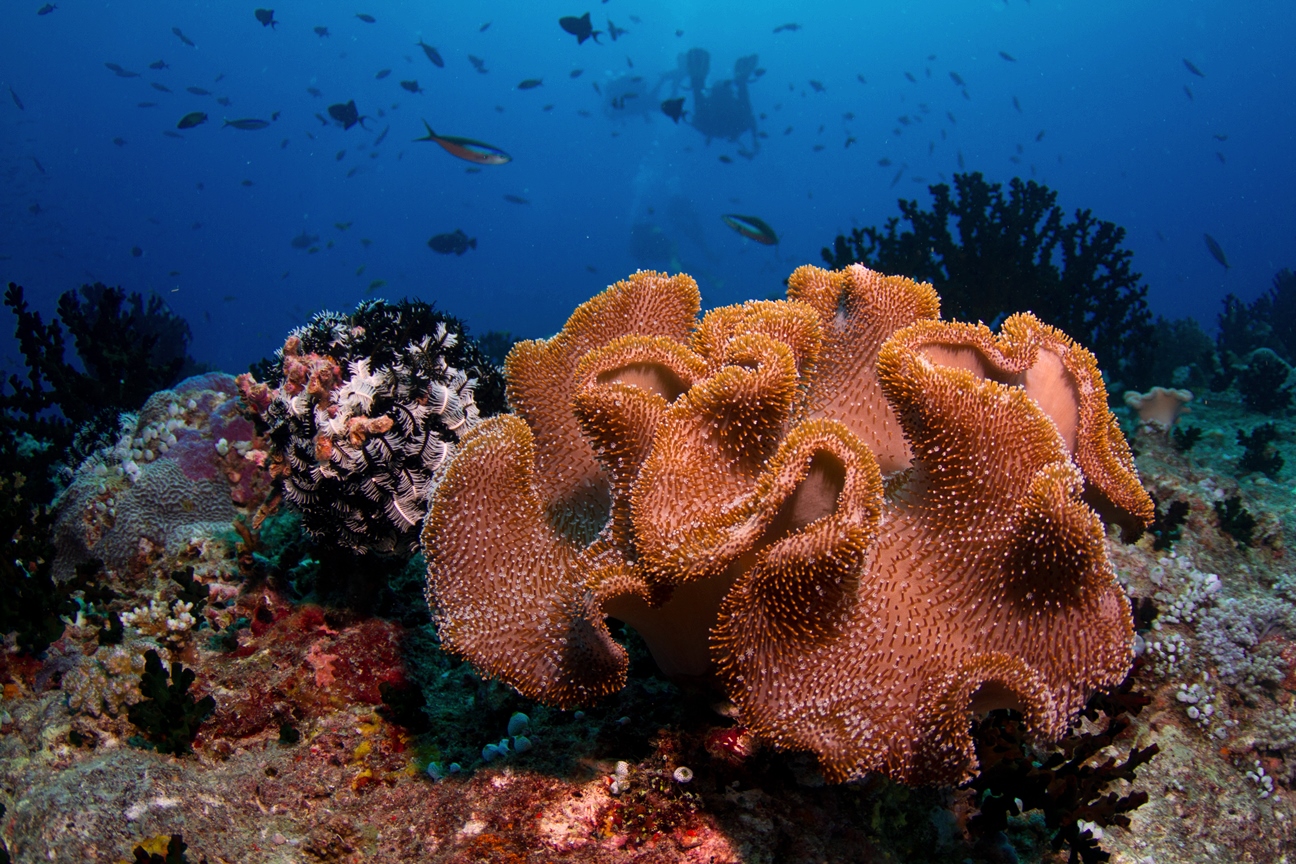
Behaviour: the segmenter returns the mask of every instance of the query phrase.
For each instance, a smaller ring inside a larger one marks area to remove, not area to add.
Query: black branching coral
[[[27,304],[22,286],[10,282],[3,301],[16,317],[16,335],[26,366],[26,375],[11,374],[0,393],[0,434],[28,436],[42,455],[33,455],[23,461],[34,499],[46,501],[54,494],[46,475],[50,464],[67,453],[79,428],[97,420],[107,428],[115,428],[117,413],[140,408],[151,394],[174,383],[197,367],[187,352],[192,333],[187,323],[170,311],[156,294],[147,298],[98,283],[62,294],[57,305],[57,319],[47,323]],[[81,368],[66,357],[69,337]]]
[[[290,334],[274,361],[266,361],[238,379],[243,398],[270,443],[269,470],[281,484],[284,501],[302,513],[303,527],[320,544],[359,553],[409,554],[416,549],[428,491],[459,438],[482,416],[500,412],[504,406],[503,376],[467,335],[461,322],[420,301],[365,301],[352,314],[322,313]]]
[[[156,651],[150,649],[145,655],[146,666],[141,678],[140,691],[144,699],[128,708],[128,718],[147,738],[160,753],[183,755],[190,752],[200,724],[216,709],[215,699],[209,695],[197,700],[189,691],[197,675],[177,662],[171,664],[169,675]]]
[[[1132,253],[1122,247],[1125,229],[1078,209],[1069,223],[1056,203],[1057,193],[1033,181],[1011,180],[1006,195],[1001,185],[986,182],[980,173],[955,174],[953,193],[946,183],[928,187],[934,199],[930,210],[922,209],[916,200],[898,201],[901,217],[893,217],[881,228],[854,229],[849,237],[838,235],[832,249],[822,249],[822,258],[836,269],[858,262],[885,273],[903,273],[919,281],[930,281],[940,296],[943,318],[983,322],[994,325],[1015,310],[1027,309],[1092,350],[1106,375],[1129,386],[1142,386],[1152,359],[1152,320],[1140,274],[1131,270]]]

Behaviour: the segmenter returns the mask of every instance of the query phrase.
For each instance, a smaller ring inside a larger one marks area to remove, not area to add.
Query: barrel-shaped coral
[[[361,553],[405,553],[416,549],[428,492],[456,443],[480,418],[474,395],[484,383],[488,394],[499,390],[498,373],[465,334],[459,321],[417,301],[386,302],[366,301],[352,314],[323,313],[291,333],[261,383],[248,373],[237,378],[243,401],[259,422],[271,446],[268,464],[271,475],[281,483],[284,500],[301,512],[305,529],[319,542]],[[499,409],[499,396],[488,396],[488,413]]]
[[[519,344],[506,364],[513,415],[492,418],[469,434],[433,498],[424,532],[429,597],[444,645],[533,698],[568,707],[611,692],[623,685],[627,659],[604,622],[611,615],[635,627],[668,674],[717,677],[751,731],[778,747],[815,752],[828,779],[839,782],[876,771],[909,783],[956,783],[977,772],[969,726],[977,711],[1015,707],[1038,738],[1058,738],[1092,691],[1119,683],[1132,663],[1130,612],[1107,557],[1100,511],[1135,529],[1152,516],[1091,353],[1026,313],[1008,318],[1000,330],[939,320],[939,299],[930,286],[852,266],[838,272],[803,266],[790,277],[788,299],[722,307],[698,320],[699,295],[691,278],[640,272],[583,305],[554,339]]]

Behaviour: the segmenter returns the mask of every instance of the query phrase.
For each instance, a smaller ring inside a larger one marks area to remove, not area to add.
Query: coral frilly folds
[[[1131,612],[1106,555],[1100,512],[1136,530],[1153,516],[1091,353],[1027,313],[1011,316],[996,335],[983,326],[939,321],[939,299],[930,286],[854,266],[835,272],[802,266],[789,279],[788,299],[718,308],[697,319],[701,299],[692,278],[640,271],[580,307],[557,337],[518,344],[507,360],[509,399],[517,414],[490,418],[470,433],[435,493],[422,537],[429,566],[428,595],[445,646],[532,698],[565,708],[591,701],[623,686],[628,661],[604,622],[613,615],[641,633],[664,672],[679,676],[716,675],[752,732],[778,747],[816,752],[826,777],[838,782],[876,771],[907,783],[958,783],[977,772],[969,728],[973,712],[1015,707],[1040,739],[1057,739],[1093,690],[1118,684],[1133,660]]]

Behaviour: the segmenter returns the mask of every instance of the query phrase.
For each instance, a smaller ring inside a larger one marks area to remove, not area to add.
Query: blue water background
[[[33,304],[48,315],[58,294],[91,280],[159,294],[193,326],[196,358],[234,372],[278,347],[287,331],[321,308],[350,309],[365,296],[419,296],[465,319],[476,333],[496,329],[528,337],[548,335],[586,298],[641,266],[682,269],[698,278],[707,306],[772,295],[795,265],[815,262],[836,233],[895,216],[897,197],[930,200],[925,187],[955,174],[958,159],[995,181],[1033,177],[1055,189],[1068,212],[1080,206],[1124,227],[1156,313],[1196,317],[1211,329],[1226,292],[1254,299],[1283,266],[1296,266],[1296,66],[1290,57],[1296,6],[1289,2],[1060,2],[1001,0],[894,3],[541,2],[401,3],[381,0],[273,3],[277,28],[261,27],[251,3],[63,1],[42,17],[36,0],[0,6],[0,280],[23,283]],[[766,73],[750,89],[765,137],[751,160],[752,142],[712,141],[661,114],[611,110],[592,86],[639,74],[650,86],[694,46],[711,52],[711,82],[730,76],[735,58],[756,52]],[[431,143],[415,143],[425,118],[438,133],[482,139],[511,153],[513,162],[476,172]],[[723,225],[724,213],[757,214],[779,233],[778,247],[759,246]],[[602,31],[610,19],[629,33],[580,45],[556,20],[587,11]],[[328,105],[353,99],[370,121],[348,130],[316,120]],[[425,245],[430,236],[459,229],[479,242],[462,257],[438,255]],[[631,230],[637,222],[659,229],[657,260],[631,254]],[[212,119],[175,139],[162,134],[193,110]],[[221,127],[221,118],[269,118],[280,118],[260,132]],[[1227,271],[1210,257],[1202,233],[1216,237],[1233,267]],[[438,48],[447,66],[436,69],[415,44],[419,37]],[[1,364],[12,372],[21,360],[6,333]],[[320,238],[315,254],[290,245],[302,231]],[[416,79],[426,92],[416,96],[399,88],[401,79]],[[117,78],[104,62],[142,73],[140,78]],[[485,59],[486,75],[473,69],[468,54]],[[528,77],[544,80],[535,90],[516,89]],[[179,27],[197,46],[183,45],[171,29]]]

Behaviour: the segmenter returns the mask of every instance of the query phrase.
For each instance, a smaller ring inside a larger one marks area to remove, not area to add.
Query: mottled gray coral
[[[1257,596],[1244,599],[1225,599],[1201,615],[1197,634],[1206,653],[1214,660],[1222,680],[1235,686],[1240,694],[1252,705],[1258,704],[1265,693],[1278,685],[1287,675],[1287,665],[1281,656],[1282,645],[1276,640],[1265,641],[1271,636],[1296,636],[1296,606],[1284,600],[1272,597]]]

